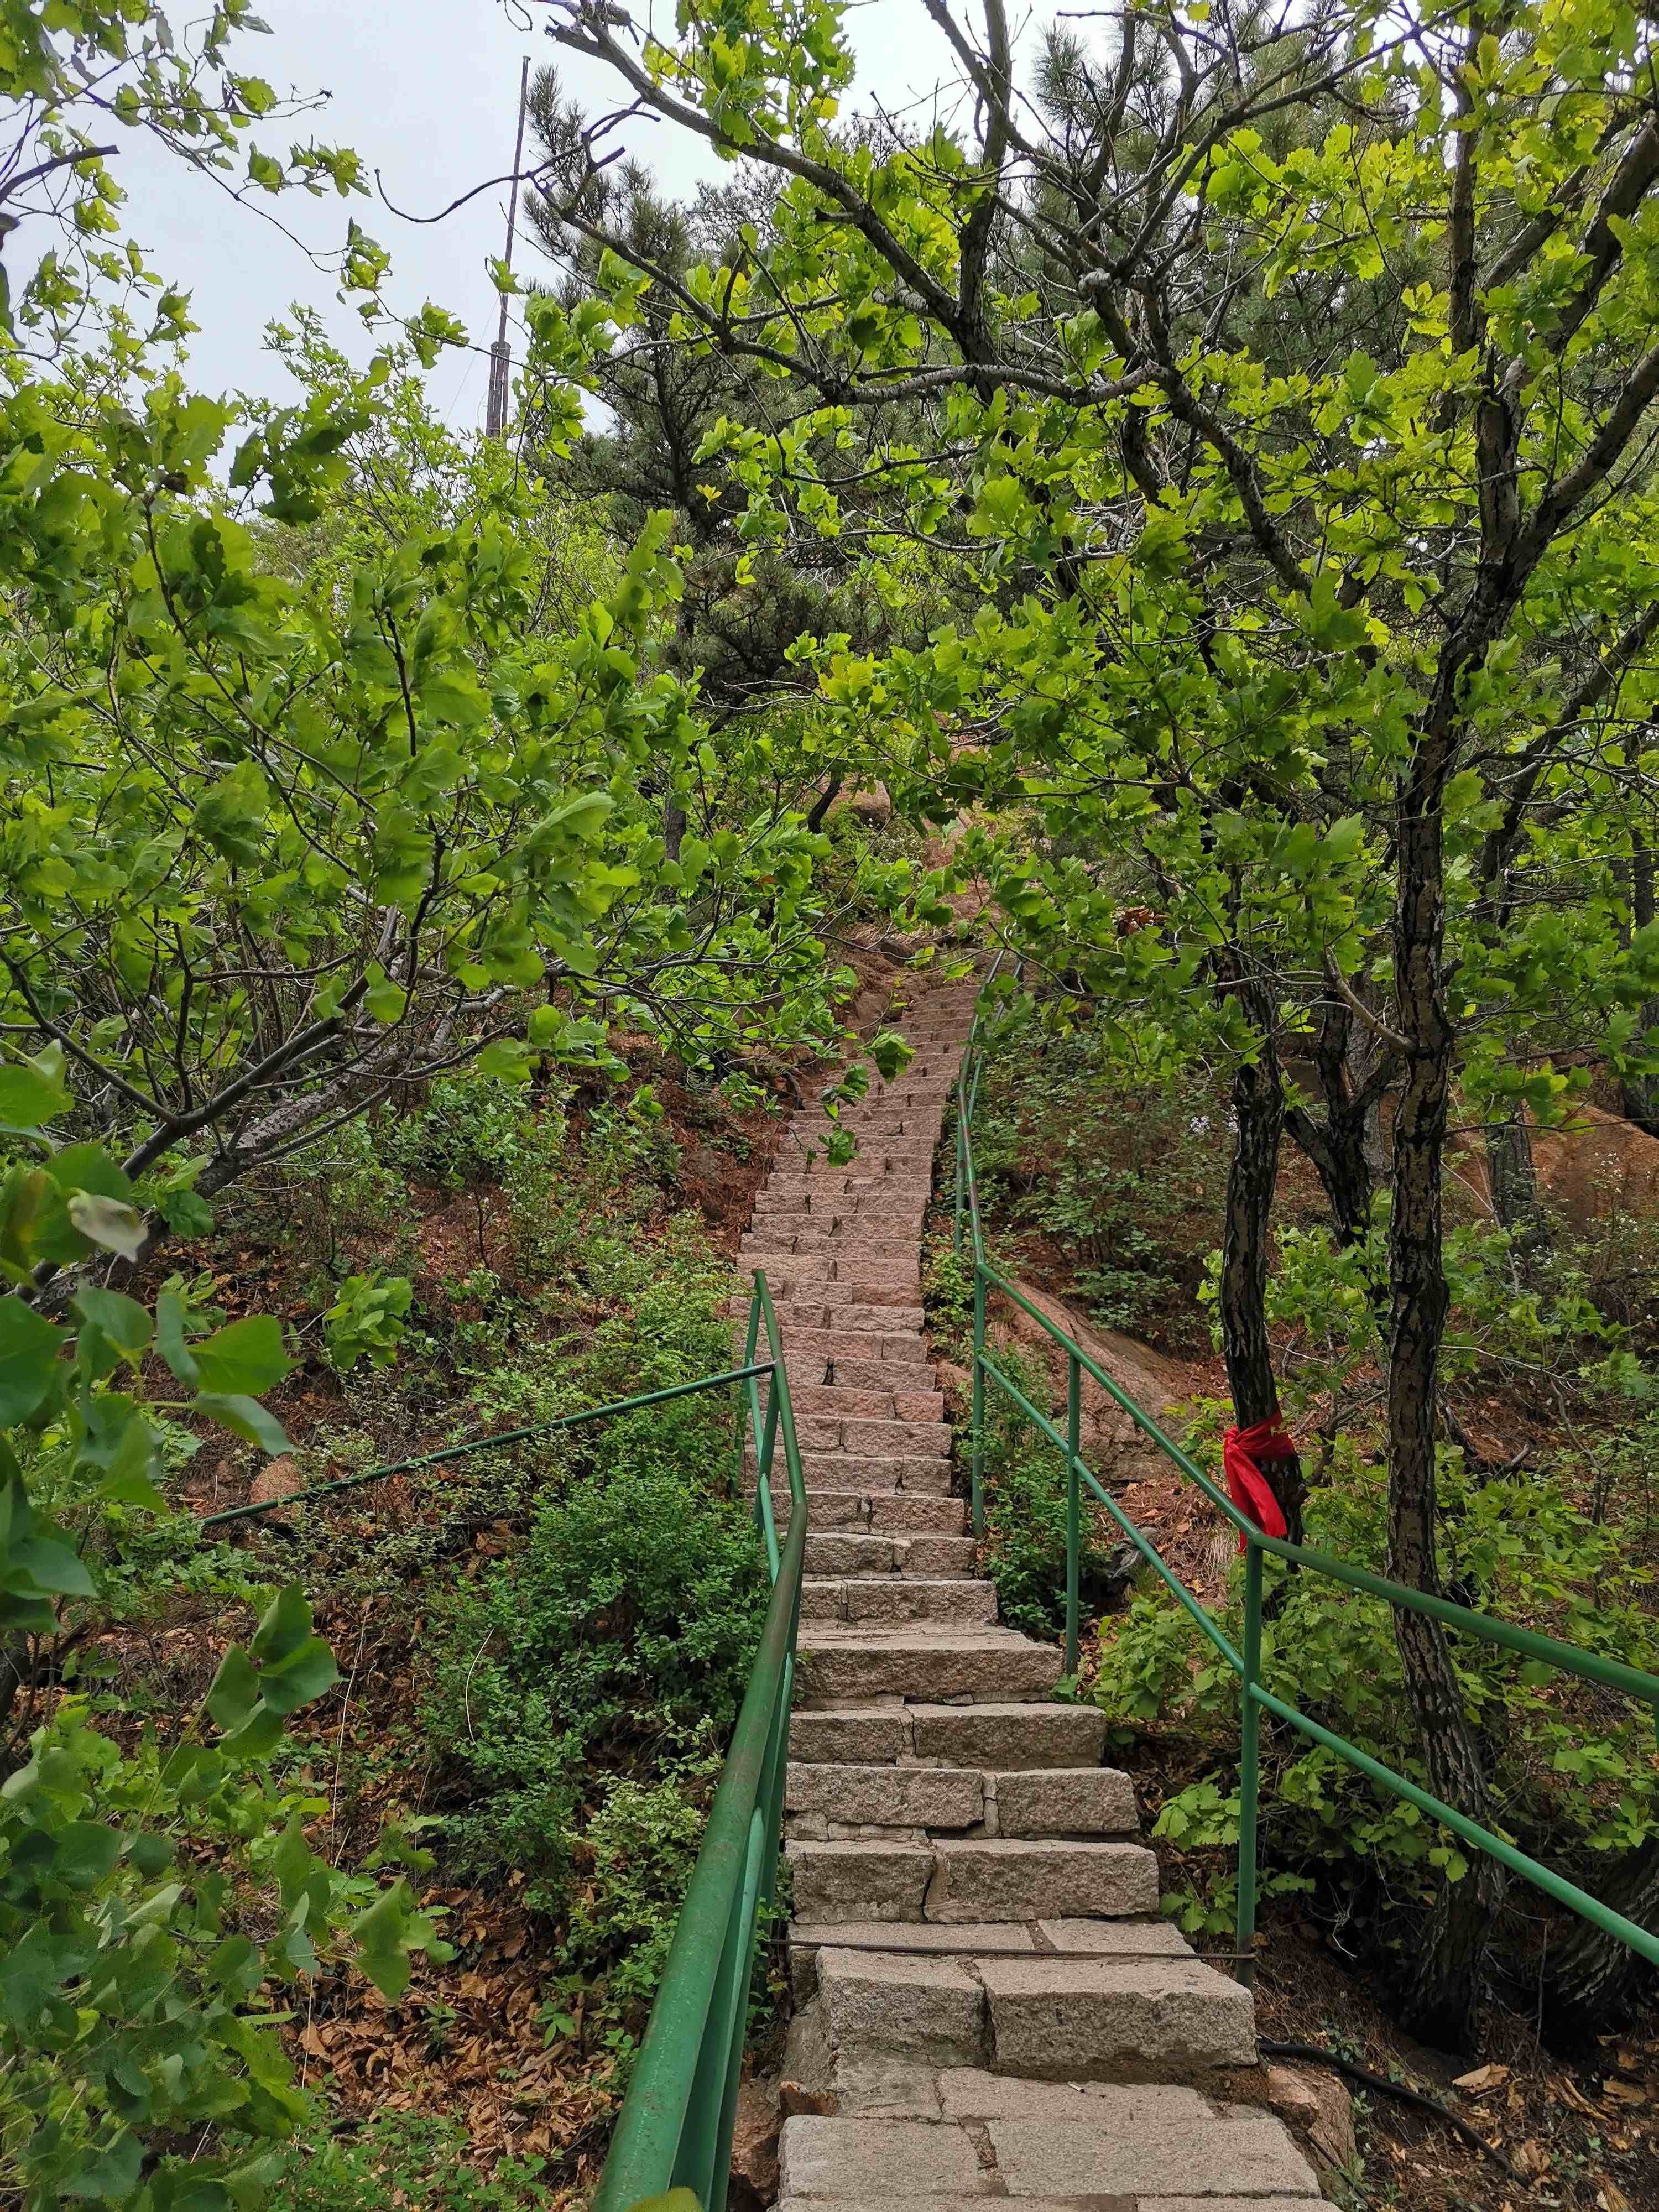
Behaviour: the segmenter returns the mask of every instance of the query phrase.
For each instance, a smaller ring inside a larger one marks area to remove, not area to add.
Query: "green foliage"
[[[1047,1032],[1027,1014],[987,1026],[985,1065],[974,1124],[981,1204],[1005,1231],[1035,1230],[1049,1240],[1072,1269],[1074,1291],[1105,1325],[1188,1345],[1194,1334],[1190,1298],[1215,1236],[1226,1167],[1220,1109],[1160,1064],[1155,1037],[1133,1037],[1107,1019]]]
[[[1605,1855],[1631,1851],[1659,1831],[1659,1769],[1653,1756],[1651,1714],[1469,1639],[1455,1639],[1458,1680],[1468,1712],[1492,1748],[1497,1820],[1525,1850],[1571,1869],[1594,1891]],[[1451,1452],[1441,1464],[1443,1578],[1463,1602],[1651,1671],[1659,1660],[1651,1599],[1653,1576],[1630,1528],[1591,1519],[1559,1475],[1472,1477]],[[1336,1756],[1263,1721],[1263,1862],[1275,1876],[1338,1884],[1361,1912],[1382,1916],[1425,1896],[1432,1870],[1458,1881],[1468,1869],[1463,1850],[1409,1804],[1372,1788]],[[1269,1689],[1422,1787],[1431,1786],[1404,1689],[1389,1608],[1326,1580],[1268,1564],[1263,1673]],[[1096,1700],[1115,1718],[1176,1728],[1223,1747],[1236,1735],[1237,1679],[1159,1586],[1149,1584],[1103,1627]],[[1382,1472],[1340,1444],[1328,1477],[1307,1499],[1310,1547],[1384,1572],[1387,1484]],[[1231,1848],[1237,1838],[1237,1794],[1215,1773],[1169,1801],[1158,1831],[1182,1849]],[[1182,1912],[1222,1913],[1225,1901],[1212,1883],[1181,1900]],[[1237,1576],[1225,1622],[1236,1643],[1241,1632]]]
[[[349,1276],[340,1285],[337,1297],[325,1316],[325,1330],[330,1358],[340,1373],[349,1372],[365,1354],[375,1366],[389,1366],[395,1359],[406,1329],[405,1319],[412,1300],[412,1285],[407,1278],[384,1278],[378,1270]]]
[[[295,1713],[329,1691],[337,1670],[301,1589],[290,1585],[271,1598],[248,1646],[227,1650],[200,1711],[165,1740],[148,1733],[132,1753],[94,1727],[84,1699],[63,1698],[0,1795],[0,2144],[31,2209],[88,2196],[117,2205],[174,2202],[187,2177],[193,2200],[210,2208],[259,2201],[264,2142],[287,2133],[301,2112],[264,1985],[315,1972],[321,1959],[352,1955],[389,1995],[407,1982],[409,1948],[433,1945],[432,1923],[414,1913],[409,1886],[343,1879],[307,1846],[302,1821],[320,1806],[277,1796],[264,1777]],[[45,1166],[14,1164],[0,1184],[0,1263],[12,1285],[0,1304],[0,1628],[8,1638],[6,1710],[33,1664],[25,1638],[51,1642],[67,1608],[97,1598],[95,1577],[72,1536],[160,1506],[161,1443],[132,1386],[152,1351],[188,1393],[187,1408],[269,1449],[286,1441],[258,1399],[289,1370],[279,1325],[258,1316],[212,1328],[178,1290],[163,1291],[154,1313],[126,1295],[83,1281],[71,1298],[72,1327],[49,1322],[25,1298],[52,1269],[82,1261],[100,1243],[125,1253],[134,1217],[124,1176],[97,1146],[48,1148]],[[0,1070],[0,1096],[17,1132],[45,1146],[39,1125],[69,1107],[61,1054]],[[164,2146],[211,2122],[218,2152],[198,2160]]]
[[[357,2140],[339,2140],[325,2134],[286,2150],[277,2168],[272,2191],[281,2203],[307,2207],[307,2212],[379,2212],[398,2201],[420,2204],[425,2212],[545,2212],[558,2198],[540,2179],[540,2160],[498,2158],[487,2175],[470,2161],[471,2139],[465,2123],[441,2116],[382,2112],[372,2116]]]
[[[545,1911],[560,1908],[575,1846],[575,1814],[595,1761],[617,1760],[664,1731],[683,1735],[705,1721],[722,1742],[735,1718],[768,1596],[764,1565],[748,1512],[711,1496],[706,1480],[716,1465],[729,1467],[731,1428],[691,1400],[605,1425],[594,1472],[536,1513],[525,1548],[457,1598],[447,1623],[426,1727],[465,1782],[465,1807],[445,1824],[458,1863],[478,1869],[507,1863],[526,1873],[528,1900]]]

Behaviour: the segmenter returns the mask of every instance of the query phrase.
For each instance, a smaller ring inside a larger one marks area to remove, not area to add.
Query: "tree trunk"
[[[1389,1465],[1389,1572],[1395,1580],[1429,1593],[1437,1589],[1436,1464],[1437,1359],[1449,1304],[1442,1253],[1442,1171],[1456,1036],[1443,1000],[1441,974],[1444,924],[1442,798],[1449,750],[1429,739],[1420,750],[1401,789],[1399,810],[1399,892],[1395,927],[1396,988],[1401,1030],[1412,1047],[1395,1123],[1388,1394]],[[1471,1865],[1460,1881],[1443,1881],[1427,1935],[1407,1974],[1404,2014],[1411,2032],[1441,2048],[1468,2051],[1474,2042],[1485,1951],[1504,1893],[1503,1869],[1484,1853],[1470,1850]],[[1493,1825],[1487,1779],[1478,1740],[1468,1721],[1446,1635],[1436,1621],[1396,1608],[1395,1636],[1433,1794],[1486,1828]]]
[[[1319,1120],[1300,1106],[1287,1111],[1286,1128],[1321,1177],[1338,1241],[1345,1249],[1363,1243],[1369,1231],[1374,1195],[1380,1180],[1376,1156],[1380,1131],[1380,1099],[1390,1073],[1382,1044],[1340,999],[1332,996],[1322,1005],[1313,1055],[1324,1115]]]
[[[1486,1132],[1486,1158],[1494,1213],[1499,1226],[1510,1233],[1514,1254],[1522,1274],[1550,1249],[1551,1237],[1540,1201],[1528,1131],[1522,1109],[1517,1103],[1504,1119],[1488,1124]]]
[[[1652,1975],[1653,1970],[1620,1941],[1587,1921],[1575,1918],[1560,1943],[1552,1943],[1544,1962],[1543,2024],[1548,2039],[1559,2046],[1578,2046],[1613,2026]],[[1638,1924],[1659,1929],[1659,1839],[1653,1839],[1624,1860],[1611,1881],[1600,1890],[1604,1902]]]
[[[1636,929],[1644,928],[1654,921],[1656,908],[1654,859],[1650,847],[1639,833],[1632,831],[1630,878],[1632,922]],[[1659,1075],[1630,1075],[1621,1084],[1624,1110],[1627,1116],[1647,1133],[1659,1137]],[[1659,1027],[1659,1000],[1645,1003],[1641,1014],[1644,1030]]]
[[[1285,1115],[1283,1080],[1270,1026],[1271,1007],[1252,1008],[1263,1043],[1255,1065],[1240,1065],[1234,1079],[1235,1142],[1229,1170],[1218,1304],[1224,1361],[1237,1425],[1242,1429],[1279,1415],[1280,1407],[1272,1360],[1265,1308],[1271,1217]],[[1302,1541],[1302,1507],[1304,1488],[1299,1461],[1293,1457],[1262,1468],[1283,1510],[1291,1541]]]

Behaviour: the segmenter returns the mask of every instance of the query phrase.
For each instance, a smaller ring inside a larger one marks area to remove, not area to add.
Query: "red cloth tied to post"
[[[1262,1463],[1281,1462],[1296,1457],[1296,1447],[1276,1415],[1242,1430],[1230,1426],[1224,1437],[1224,1465],[1229,1497],[1236,1507],[1250,1517],[1265,1534],[1282,1539],[1288,1534],[1287,1524],[1282,1507],[1262,1469]],[[1244,1552],[1249,1540],[1241,1533],[1238,1550]]]

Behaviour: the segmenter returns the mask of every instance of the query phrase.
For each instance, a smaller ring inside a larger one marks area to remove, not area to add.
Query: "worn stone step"
[[[932,1374],[926,1344],[921,1330],[890,1328],[874,1336],[860,1336],[853,1345],[851,1355],[864,1369],[875,1364],[908,1368],[919,1373]],[[807,1331],[794,1329],[785,1339],[785,1357],[791,1360],[823,1358],[828,1365],[848,1355],[848,1339],[835,1332],[820,1329]]]
[[[1135,1833],[1139,1821],[1133,1785],[1122,1772],[1103,1767],[1013,1772],[953,1768],[937,1765],[836,1763],[791,1760],[786,1780],[786,1808],[792,1813],[818,1814],[842,1824],[962,1831],[983,1828],[990,1834],[1031,1838],[1119,1836]]]
[[[913,1421],[866,1416],[843,1417],[836,1412],[817,1412],[795,1407],[797,1439],[803,1450],[837,1451],[867,1459],[910,1458],[944,1459],[949,1455],[953,1437],[950,1426],[941,1421]]]
[[[966,1524],[966,1506],[961,1499],[925,1493],[840,1490],[826,1484],[808,1486],[809,1543],[813,1531],[886,1534],[961,1535]],[[775,1517],[780,1529],[787,1529],[793,1515],[793,1504],[781,1473],[774,1474],[773,1496]]]
[[[743,1233],[739,1247],[741,1255],[757,1264],[769,1266],[773,1261],[823,1255],[855,1262],[915,1261],[916,1246],[913,1237],[890,1235],[877,1218],[866,1231],[854,1226],[840,1230],[804,1222],[775,1225],[764,1224]]]
[[[922,1917],[939,1922],[1036,1918],[1040,1914],[1054,1917],[1111,1917],[1156,1911],[1160,1893],[1155,1856],[1138,1844],[1002,1839],[939,1843],[936,1847],[937,1864]]]
[[[921,1297],[919,1269],[915,1261],[844,1258],[836,1252],[795,1255],[767,1264],[765,1270],[775,1303],[813,1302],[823,1297],[840,1307],[868,1306],[910,1309],[918,1306]]]
[[[1168,1920],[1127,1918],[1107,1921],[1064,1920],[954,1925],[921,1922],[792,1922],[787,1934],[793,1996],[798,2010],[805,2008],[817,1993],[817,1960],[824,1951],[978,1960],[1000,1956],[1036,1957],[1081,1954],[1118,1960],[1191,1959],[1194,1954],[1177,1929]]]
[[[805,1565],[809,1576],[919,1575],[924,1577],[971,1576],[978,1548],[973,1537],[952,1535],[903,1537],[829,1532],[808,1534]]]
[[[799,1917],[935,1922],[1029,1921],[1040,1916],[1110,1917],[1155,1912],[1159,1897],[1156,1862],[1151,1851],[1133,1843],[941,1838],[933,1842],[793,1841],[786,1846],[794,1880],[794,1909]]]
[[[988,2198],[1018,2199],[1031,2211],[1085,2202],[1102,2212],[1220,2212],[1249,2203],[1255,2212],[1304,2207],[1320,2196],[1316,2177],[1281,2123],[1261,2107],[1214,2101],[1186,2086],[1056,2085],[1008,2081],[980,2069],[946,2069],[937,2083],[938,2118],[790,2117],[781,2132],[779,2212],[824,2203],[872,2208],[904,2202],[920,2212],[939,2212]]]
[[[855,1632],[815,1627],[801,1635],[795,1692],[802,1705],[847,1705],[890,1696],[928,1705],[960,1700],[1024,1701],[1046,1698],[1060,1674],[1061,1651],[1006,1630]]]
[[[826,1303],[774,1297],[775,1316],[788,1344],[804,1332],[826,1334],[861,1357],[886,1357],[885,1348],[872,1356],[863,1340],[902,1334],[915,1335],[919,1357],[926,1356],[921,1336],[924,1317],[920,1305]],[[731,1300],[726,1310],[732,1319],[747,1321],[750,1302],[748,1293]]]
[[[1184,2076],[1188,2069],[1251,2065],[1256,2059],[1253,1996],[1242,1984],[1196,1959],[1069,1958],[988,1959],[976,1969],[987,2001],[994,2069],[1003,2075],[1052,2081],[1115,2081]]]
[[[799,1455],[803,1474],[809,1484],[819,1482],[861,1486],[870,1491],[903,1489],[914,1494],[948,1495],[954,1472],[949,1459],[920,1455],[869,1456],[844,1449],[820,1449],[803,1448]]]
[[[891,1370],[895,1363],[861,1356],[831,1353],[826,1368],[830,1387],[856,1390],[889,1390],[912,1393],[925,1389],[927,1396],[942,1398],[944,1395],[933,1388],[933,1364],[927,1361],[923,1373],[911,1376],[896,1376]],[[793,1383],[794,1370],[792,1364],[790,1370]]]
[[[1107,1724],[1104,1714],[1093,1706],[1023,1702],[987,1702],[962,1705],[916,1704],[845,1707],[796,1714],[791,1722],[791,1759],[871,1763],[905,1759],[939,1765],[1002,1770],[1078,1769],[1097,1765],[1104,1753]]]
[[[941,1497],[950,1494],[953,1478],[951,1462],[943,1459],[914,1457],[872,1459],[842,1450],[801,1449],[800,1464],[806,1487],[860,1488],[871,1494],[907,1492],[912,1495]],[[745,1450],[745,1486],[751,1489],[757,1476],[752,1443]],[[773,1474],[775,1488],[785,1483],[784,1463],[781,1449],[775,1447]]]
[[[941,1390],[894,1391],[890,1376],[885,1387],[857,1388],[841,1383],[798,1383],[791,1373],[791,1395],[798,1425],[803,1417],[892,1422],[915,1425],[943,1426],[946,1401]]]
[[[819,1947],[814,1972],[816,2030],[832,2062],[843,2051],[875,2052],[963,2067],[987,2067],[1000,2076],[1049,2081],[1126,2081],[1199,2076],[1256,2063],[1253,2000],[1243,1986],[1196,1960],[1146,1954],[1080,1960],[985,1953],[945,1954]]]
[[[803,1584],[801,1620],[837,1620],[884,1625],[923,1621],[977,1625],[994,1623],[997,1610],[995,1588],[988,1581],[961,1577],[938,1577],[890,1574],[860,1577],[808,1577]]]

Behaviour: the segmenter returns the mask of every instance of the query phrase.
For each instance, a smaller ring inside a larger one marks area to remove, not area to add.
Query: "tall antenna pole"
[[[505,436],[511,386],[511,349],[508,336],[508,295],[503,291],[501,301],[498,337],[492,347],[487,414],[487,435],[499,439]],[[507,211],[505,265],[509,273],[512,268],[526,117],[531,57],[523,58],[513,179]]]

